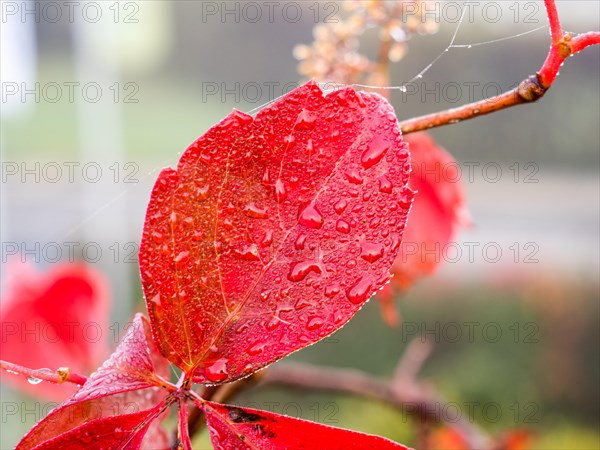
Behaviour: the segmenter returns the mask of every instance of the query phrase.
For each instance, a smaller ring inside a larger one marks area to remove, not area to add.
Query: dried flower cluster
[[[429,34],[438,30],[432,2],[417,0],[391,1],[377,0],[343,2],[347,13],[347,18],[336,17],[329,23],[318,24],[314,29],[314,42],[310,45],[298,45],[294,50],[294,55],[300,62],[298,69],[303,76],[319,81],[349,84],[362,82],[374,85],[384,85],[387,81],[387,66],[389,62],[398,62],[406,53],[406,42],[414,33]],[[378,30],[380,46],[377,63],[359,52],[359,38],[369,29]]]

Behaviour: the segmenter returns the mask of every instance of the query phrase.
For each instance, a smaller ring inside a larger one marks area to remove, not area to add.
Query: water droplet
[[[196,190],[196,194],[197,200],[202,201],[206,200],[208,198],[209,194],[209,185],[206,185],[201,187]]]
[[[374,217],[370,222],[369,224],[370,228],[374,228],[378,227],[381,221],[381,218],[379,217]]]
[[[244,211],[248,217],[260,219],[268,218],[267,209],[258,207],[255,203],[249,203],[244,209]]]
[[[307,236],[303,234],[302,234],[298,236],[294,244],[296,250],[302,250],[304,249]]]
[[[116,427],[113,432],[113,437],[118,440],[122,438],[124,436],[124,432],[122,428],[118,427]]]
[[[344,318],[344,315],[342,311],[338,310],[337,309],[334,313],[333,317],[334,321],[336,324],[341,322]]]
[[[241,334],[245,333],[249,328],[249,324],[247,323],[243,323],[243,324],[239,326],[236,330],[236,333]]]
[[[310,319],[307,323],[307,329],[312,331],[317,329],[321,327],[324,323],[323,319],[318,317],[315,317]]]
[[[84,444],[88,444],[92,442],[93,440],[93,435],[90,433],[86,431],[79,436],[79,438]]]
[[[323,216],[317,208],[313,201],[299,210],[298,221],[300,224],[310,228],[319,229],[324,222]]]
[[[238,110],[234,110],[231,114],[238,122],[241,125],[246,125],[250,124],[254,120],[252,116],[246,113],[242,112]]]
[[[391,237],[392,238],[391,247],[391,251],[393,252],[395,251],[399,248],[400,244],[400,238],[398,234],[393,233]]]
[[[262,352],[267,344],[265,343],[267,342],[262,342],[258,341],[260,342],[256,342],[247,348],[247,353],[253,356],[258,354]]]
[[[174,224],[177,222],[177,214],[175,212],[171,212],[170,217],[170,221],[173,225]]]
[[[412,202],[410,196],[406,194],[403,194],[400,198],[398,202],[401,208],[407,210],[410,208]]]
[[[262,181],[263,184],[270,184],[270,177],[269,168],[267,167],[264,172],[263,174]]]
[[[379,135],[376,135],[369,145],[367,149],[362,155],[361,162],[364,168],[367,169],[373,166],[379,162],[383,157],[389,148],[390,144],[386,139]]]
[[[235,251],[235,255],[240,259],[251,261],[256,261],[260,260],[257,244],[252,243],[245,246]]]
[[[153,297],[152,296],[151,302],[155,303],[158,307],[159,306],[161,305],[160,294],[161,293],[157,294]]]
[[[284,201],[287,196],[287,192],[283,183],[281,179],[277,179],[276,183],[275,184],[275,198],[277,202],[281,202]]]
[[[266,290],[262,292],[261,292],[260,296],[263,301],[266,301],[269,297],[271,293],[271,291],[270,290]]]
[[[352,183],[357,184],[362,184],[363,182],[363,178],[358,168],[350,168],[352,169],[348,169],[345,173],[346,178]]]
[[[339,219],[336,224],[336,230],[339,232],[347,234],[350,232],[350,225],[345,221],[341,219]]]
[[[280,318],[273,316],[266,325],[266,329],[269,331],[273,331],[279,324],[280,322]]]
[[[314,129],[316,120],[316,115],[313,113],[305,109],[303,109],[298,116],[296,121],[295,128],[301,130],[310,130]]]
[[[190,252],[188,251],[182,251],[176,256],[174,260],[175,264],[179,267],[183,266],[188,261]]]
[[[392,183],[386,176],[381,176],[378,181],[379,181],[379,190],[380,192],[389,194],[392,193],[393,184]]]
[[[27,378],[27,380],[28,382],[33,385],[36,385],[42,382],[44,380],[31,376]],[[48,373],[53,373],[53,371],[51,369],[47,368],[43,368],[38,370],[41,372]]]
[[[365,276],[363,277],[349,289],[346,292],[347,297],[351,302],[355,304],[359,304],[365,301],[372,285],[372,282],[370,278]]]
[[[294,306],[295,311],[296,310],[300,310],[304,308],[309,306],[313,306],[313,303],[307,300],[301,298],[301,299],[298,300]]]
[[[334,208],[335,212],[338,214],[342,214],[346,208],[347,206],[347,201],[343,199],[342,199],[335,203]]]
[[[267,230],[261,242],[261,244],[263,247],[267,247],[271,245],[273,242],[273,231],[271,230]]]
[[[314,150],[314,145],[312,139],[308,139],[306,146],[306,150],[310,153]]]
[[[227,367],[228,360],[225,358],[221,358],[205,369],[205,373],[207,380],[217,383],[223,381],[228,377]]]
[[[162,233],[155,231],[153,233],[152,231],[152,236],[155,242],[158,244],[162,243],[164,240],[164,236]]]
[[[326,297],[331,298],[335,297],[340,291],[341,289],[338,283],[331,285],[330,285],[325,288],[325,292],[324,293]]]
[[[297,282],[301,281],[306,278],[310,272],[314,272],[318,274],[322,274],[322,270],[320,265],[313,261],[302,261],[300,262],[296,262],[291,264],[289,273],[288,273],[287,277],[290,281]]]
[[[384,253],[384,247],[382,244],[374,243],[363,242],[361,245],[361,258],[371,263],[372,263],[383,257]]]

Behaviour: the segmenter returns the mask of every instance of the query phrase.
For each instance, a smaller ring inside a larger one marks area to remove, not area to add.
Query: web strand
[[[463,24],[466,11],[466,8],[464,8],[455,28],[450,41],[446,48],[419,72],[408,81],[401,85],[393,86],[380,86],[361,84],[345,84],[328,81],[318,83],[322,90],[327,93],[351,86],[358,88],[376,90],[398,90],[404,92],[408,89],[406,86],[415,81],[422,78],[426,73],[430,71],[441,58],[452,49],[468,49],[475,47],[487,45],[491,45],[531,34],[539,31],[543,29],[548,29],[549,25],[546,24],[527,31],[491,40],[471,43],[465,43],[457,44],[455,43]],[[91,220],[101,212],[126,195],[131,188],[123,191],[103,205],[99,207],[97,211],[80,221],[79,224],[73,227],[65,233],[65,237],[72,235],[76,232],[87,222]],[[247,114],[253,114],[265,107],[284,97],[288,93],[283,94],[249,110]],[[159,166],[142,178],[146,178],[158,172],[162,166]]]

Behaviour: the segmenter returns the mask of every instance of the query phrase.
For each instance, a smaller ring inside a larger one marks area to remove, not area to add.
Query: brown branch
[[[550,25],[552,42],[546,59],[538,72],[524,80],[515,88],[498,96],[471,103],[457,108],[430,114],[402,121],[399,124],[404,135],[415,132],[458,122],[487,114],[518,105],[537,101],[541,98],[554,82],[558,74],[560,67],[566,59],[589,46],[600,44],[600,32],[585,33],[574,38],[568,33],[564,33],[561,27],[554,0],[545,0],[546,8]]]
[[[10,373],[25,376],[31,379],[41,380],[58,384],[66,382],[82,385],[87,381],[87,377],[71,372],[67,367],[61,367],[55,371],[30,369],[10,362],[0,360],[0,368]]]
[[[413,339],[407,346],[395,369],[393,378],[395,384],[399,386],[407,380],[411,382],[416,380],[421,368],[430,355],[433,349],[433,345],[429,341],[418,339]]]
[[[419,384],[414,381],[410,382],[406,380],[400,385],[393,380],[384,379],[353,369],[344,369],[329,367],[320,367],[297,363],[289,363],[273,366],[267,370],[261,382],[262,386],[272,384],[302,389],[323,390],[353,395],[363,398],[368,398],[394,407],[403,414],[412,415],[417,419],[427,422],[444,422],[460,434],[469,443],[471,448],[481,450],[493,448],[492,439],[475,425],[463,417],[458,420],[454,417],[449,420],[439,413],[445,411],[446,401],[435,393],[432,389]]]

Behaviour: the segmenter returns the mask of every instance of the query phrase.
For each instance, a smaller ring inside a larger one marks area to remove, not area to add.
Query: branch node
[[[56,372],[57,374],[60,378],[60,383],[64,383],[68,378],[70,373],[70,369],[67,367],[59,367]]]
[[[517,89],[518,94],[521,99],[525,102],[532,102],[536,101],[544,95],[547,89],[541,83],[539,79],[539,74],[537,74],[529,77],[522,81],[519,85]]]
[[[571,35],[572,34],[568,33],[561,39],[557,45],[558,55],[559,53],[560,58],[564,60],[565,59],[572,55],[571,40]]]

